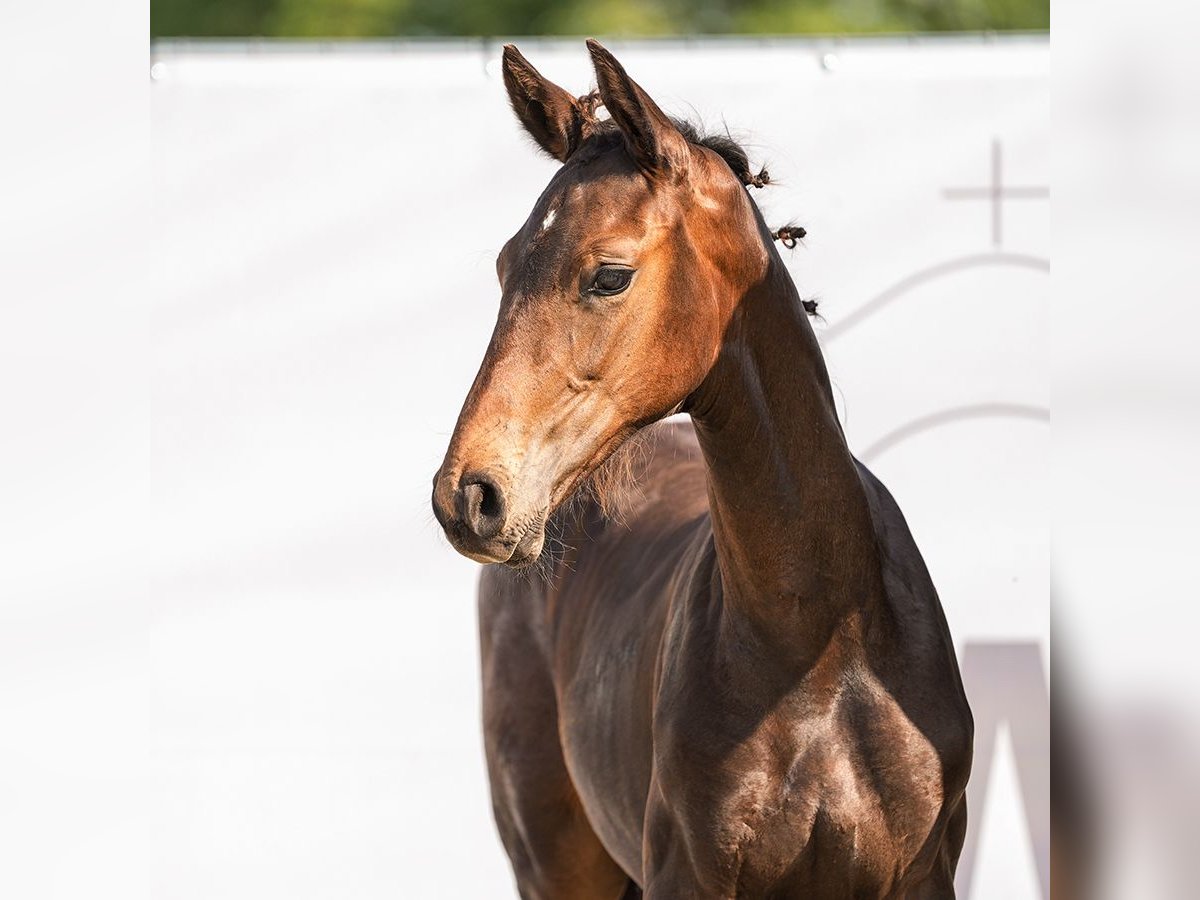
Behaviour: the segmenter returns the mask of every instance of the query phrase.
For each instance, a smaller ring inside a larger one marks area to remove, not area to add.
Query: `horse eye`
[[[600,266],[587,292],[595,295],[606,296],[611,296],[619,294],[626,290],[630,283],[634,273],[634,269],[612,265]]]

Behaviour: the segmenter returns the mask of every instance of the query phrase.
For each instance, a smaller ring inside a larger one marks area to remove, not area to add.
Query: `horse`
[[[433,513],[454,549],[484,565],[478,590],[484,741],[494,817],[522,899],[950,897],[966,826],[965,789],[970,770],[973,724],[939,597],[895,499],[848,450],[809,315],[748,187],[770,179],[750,172],[745,151],[728,136],[709,137],[666,115],[604,46],[587,41],[598,88],[578,97],[546,79],[510,44],[503,51],[503,79],[515,115],[539,148],[562,164],[496,262],[501,301],[495,328],[433,483]]]

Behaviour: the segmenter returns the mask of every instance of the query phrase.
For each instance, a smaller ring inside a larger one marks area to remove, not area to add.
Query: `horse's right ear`
[[[592,119],[589,110],[583,109],[578,100],[562,88],[544,78],[523,56],[514,45],[508,44],[503,49],[503,77],[512,108],[528,133],[545,152],[555,159],[565,162],[584,140]]]

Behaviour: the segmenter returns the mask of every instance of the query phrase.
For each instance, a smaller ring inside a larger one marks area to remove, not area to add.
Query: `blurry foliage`
[[[1043,30],[1049,28],[1049,0],[692,0],[406,0],[151,0],[151,29],[153,36],[259,36],[305,38],[328,37],[561,35],[656,36],[723,33],[744,34],[860,33],[997,30]]]

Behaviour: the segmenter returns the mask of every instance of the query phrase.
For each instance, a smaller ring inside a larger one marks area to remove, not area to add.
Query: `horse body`
[[[591,44],[601,94],[621,138],[588,118],[594,107],[548,83],[512,49],[505,52],[506,80],[514,108],[541,147],[565,163],[497,264],[505,296],[495,334],[435,482],[434,510],[457,549],[485,563],[479,594],[485,741],[496,821],[524,898],[646,898],[949,897],[965,827],[964,792],[971,762],[971,720],[937,594],[894,499],[847,450],[820,351],[799,296],[737,174],[745,160],[688,141],[601,47]],[[651,450],[631,467],[637,484],[615,512],[608,496],[579,493],[616,463],[603,461],[652,428]],[[674,410],[689,413],[692,422],[650,425]]]
[[[483,646],[486,741],[497,818],[511,858],[539,859],[526,874],[526,897],[619,897],[627,876],[658,898],[953,896],[953,873],[965,826],[964,792],[970,755],[970,720],[938,616],[914,622],[910,608],[923,605],[912,587],[929,585],[922,567],[889,569],[890,613],[904,621],[913,649],[889,648],[886,661],[875,661],[855,632],[862,622],[849,623],[807,672],[774,662],[768,644],[727,632],[701,453],[689,426],[673,423],[662,430],[639,485],[646,497],[619,520],[608,519],[593,501],[565,516],[563,541],[572,548],[546,580],[492,565],[482,575],[478,607]],[[918,679],[945,693],[960,715],[922,733],[886,686],[900,678]],[[893,501],[879,495],[881,542],[908,535]],[[612,860],[611,879],[575,871],[581,845]],[[564,818],[578,821],[582,834],[550,845],[529,835],[564,834]],[[545,743],[535,754],[512,744],[516,731]],[[529,802],[548,795],[572,798],[562,809]],[[547,757],[556,755],[557,784],[546,786]],[[552,711],[541,729],[529,710]],[[925,652],[930,642],[942,647],[933,661]]]

